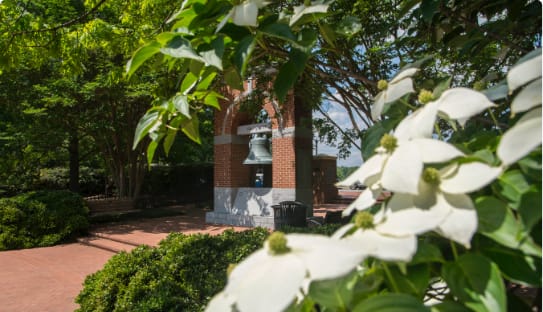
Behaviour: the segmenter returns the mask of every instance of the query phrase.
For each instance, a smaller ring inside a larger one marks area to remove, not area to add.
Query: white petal
[[[382,170],[384,162],[388,157],[388,155],[379,154],[375,154],[362,164],[359,168],[346,178],[342,181],[335,184],[341,186],[349,186],[357,182],[359,182],[367,186],[368,186],[367,182],[368,178],[372,177],[380,173]]]
[[[517,124],[534,118],[541,118],[542,114],[542,108],[540,107],[533,109],[523,115],[517,122]]]
[[[517,122],[518,123],[503,134],[497,149],[497,154],[504,165],[509,165],[524,157],[531,151],[542,143],[542,118],[541,116]]]
[[[401,140],[405,140],[415,138],[431,138],[433,131],[437,115],[437,110],[439,106],[439,102],[430,102],[423,107],[417,110],[400,122],[395,131],[395,136]]]
[[[413,76],[419,69],[417,68],[409,68],[407,69],[406,69],[397,74],[397,75],[389,82],[393,84],[398,82],[399,81],[404,79],[405,78]]]
[[[541,105],[542,101],[542,79],[540,78],[531,83],[519,92],[517,96],[513,100],[511,107],[511,111],[514,113],[524,112],[536,106]]]
[[[385,95],[386,90],[377,94],[374,99],[374,103],[371,108],[371,114],[373,121],[377,121],[381,115],[382,111],[384,107],[386,94]]]
[[[448,177],[441,179],[440,188],[443,192],[455,194],[461,194],[470,193],[478,190],[490,183],[494,180],[501,174],[502,170],[500,167],[492,167],[480,162],[473,162],[459,165],[454,173]]]
[[[291,234],[286,236],[289,246],[292,246],[293,254],[302,259],[309,273],[309,279],[315,280],[331,279],[345,275],[355,269],[365,257],[368,254],[356,249],[352,249],[352,245],[342,240],[333,239],[326,236],[318,235]]]
[[[258,7],[256,3],[248,2],[250,3],[244,3],[237,5],[233,8],[234,12],[233,13],[233,23],[240,26],[257,26]]]
[[[362,250],[370,255],[382,260],[393,261],[409,261],[416,251],[417,245],[416,236],[404,236],[398,237],[383,235],[373,230],[357,230],[353,235],[346,237],[344,240],[352,243],[354,248]]]
[[[205,310],[205,312],[229,312],[233,311],[232,306],[234,304],[234,300],[223,292],[220,292],[214,296],[208,304]]]
[[[542,59],[541,55],[540,55],[513,67],[509,72],[507,76],[507,81],[509,88],[510,92],[512,92],[521,86],[537,78],[541,77]]]
[[[439,110],[450,118],[458,121],[463,126],[466,120],[478,114],[486,109],[495,105],[482,93],[466,88],[456,88],[445,91],[438,100],[439,104]]]
[[[377,201],[382,192],[382,188],[377,185],[376,186],[368,187],[364,190],[361,193],[342,213],[343,216],[349,216],[354,209],[359,210],[364,210],[374,205]]]
[[[417,194],[418,190],[418,184],[423,167],[421,156],[416,145],[408,141],[402,141],[389,158],[386,163],[382,175],[381,180],[383,188],[395,192]]]
[[[437,230],[438,233],[445,237],[455,241],[469,248],[471,239],[477,229],[478,220],[476,211],[469,196],[461,194],[444,194],[445,202],[449,204],[451,212],[439,226]]]
[[[417,145],[418,148],[422,157],[422,161],[425,163],[440,163],[448,161],[458,157],[464,156],[464,154],[459,150],[451,144],[442,141],[431,139],[419,138],[421,139],[413,139],[412,143]]]
[[[336,232],[330,237],[334,239],[339,239],[343,238],[343,236],[352,229],[354,228],[354,224],[353,223],[349,223],[336,230]]]
[[[295,24],[303,15],[317,13],[326,13],[328,8],[328,4],[314,4],[316,5],[307,6],[303,5],[297,6],[294,7],[294,13],[290,20],[289,26],[290,25],[291,26]]]
[[[302,261],[291,253],[275,256],[262,257],[258,252],[251,255],[245,260],[238,264],[231,274],[227,285],[224,291],[226,295],[234,297],[237,307],[241,312],[260,311],[282,311],[290,305],[296,297],[306,275],[306,269]],[[266,252],[263,248],[260,252]]]
[[[218,33],[224,26],[228,21],[234,14],[235,8],[232,8],[228,14],[224,17],[218,25],[215,31],[215,33]]]
[[[412,79],[408,78],[407,78],[394,83],[390,83],[385,91],[385,97],[384,102],[387,103],[392,102],[396,100],[409,93],[415,92],[414,91]]]
[[[386,221],[376,226],[376,230],[381,233],[385,233],[397,236],[406,235],[417,235],[435,229],[446,217],[450,212],[448,206],[441,205],[434,194],[425,194],[427,198],[415,198],[420,196],[415,196],[407,194],[402,194],[398,193],[393,195],[386,207],[391,210],[386,216]],[[421,205],[424,200],[425,203]]]

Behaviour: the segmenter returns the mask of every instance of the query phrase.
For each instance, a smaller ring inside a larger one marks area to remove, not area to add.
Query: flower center
[[[382,91],[383,90],[387,89],[388,85],[388,82],[384,80],[379,80],[377,85],[378,89]]]
[[[394,151],[397,146],[397,139],[393,136],[388,134],[384,134],[380,141],[380,144],[386,151],[390,153]]]
[[[434,99],[433,93],[431,91],[424,89],[422,89],[419,94],[418,97],[418,101],[422,104],[426,104]]]
[[[273,255],[279,255],[284,254],[290,251],[290,249],[287,245],[287,240],[285,234],[281,232],[274,232],[269,236],[268,241],[270,252]]]
[[[370,229],[374,227],[374,219],[372,214],[366,211],[361,211],[356,214],[354,218],[354,222],[357,227],[364,229]]]
[[[434,168],[426,168],[423,172],[422,179],[429,184],[434,185],[439,185],[440,181],[440,175],[438,170]]]

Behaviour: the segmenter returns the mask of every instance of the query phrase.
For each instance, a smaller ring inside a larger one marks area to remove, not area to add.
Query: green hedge
[[[87,230],[89,225],[88,216],[88,211],[82,198],[77,194],[67,191],[38,191],[26,193],[13,197],[0,199],[0,250],[51,246],[68,240]]]
[[[213,295],[224,287],[226,280],[226,270],[229,264],[238,262],[255,250],[261,247],[269,231],[258,228],[241,232],[227,231],[220,235],[215,236],[199,234],[193,235],[186,235],[179,233],[172,233],[155,248],[140,246],[129,253],[123,252],[111,258],[103,269],[87,277],[82,291],[75,300],[81,305],[79,311],[201,311]]]
[[[155,248],[140,246],[129,253],[123,252],[111,258],[103,269],[87,277],[83,289],[76,299],[81,308],[77,311],[202,311],[212,296],[224,288],[226,281],[226,270],[229,264],[239,262],[261,246],[269,234],[268,229],[256,228],[242,232],[227,231],[220,235],[214,236],[200,234],[186,235],[179,233],[172,233]],[[285,232],[306,232],[328,234],[340,225],[331,225],[311,228],[299,228],[289,227],[284,229]]]

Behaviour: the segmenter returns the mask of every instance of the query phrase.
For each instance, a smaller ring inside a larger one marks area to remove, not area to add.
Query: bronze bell
[[[272,156],[268,148],[269,140],[265,137],[259,136],[261,135],[257,135],[251,139],[249,143],[249,154],[245,160],[244,160],[243,164],[248,165],[257,165],[272,164]]]

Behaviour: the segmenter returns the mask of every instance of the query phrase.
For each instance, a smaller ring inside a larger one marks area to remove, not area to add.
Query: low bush
[[[68,240],[87,230],[89,225],[87,209],[82,198],[77,194],[67,191],[40,191],[26,193],[13,197],[0,199],[0,250],[51,246]]]
[[[87,277],[83,289],[76,299],[80,306],[79,311],[201,311],[213,295],[223,288],[226,282],[226,269],[230,263],[236,263],[262,246],[263,242],[269,233],[267,229],[257,228],[241,232],[227,231],[220,235],[214,236],[201,234],[191,235],[172,233],[155,248],[140,246],[129,253],[123,252],[111,258],[103,269]]]
[[[201,234],[187,235],[180,233],[172,233],[155,248],[141,246],[128,253],[123,252],[111,258],[102,270],[88,276],[85,281],[84,288],[76,299],[82,311],[202,311],[212,296],[221,290],[226,284],[226,271],[230,263],[238,263],[254,251],[260,248],[269,234],[268,229],[257,228],[241,232],[227,231],[220,235],[214,236]],[[286,227],[281,230],[290,233],[302,232],[329,235],[341,225],[329,225],[325,226],[308,228]]]

